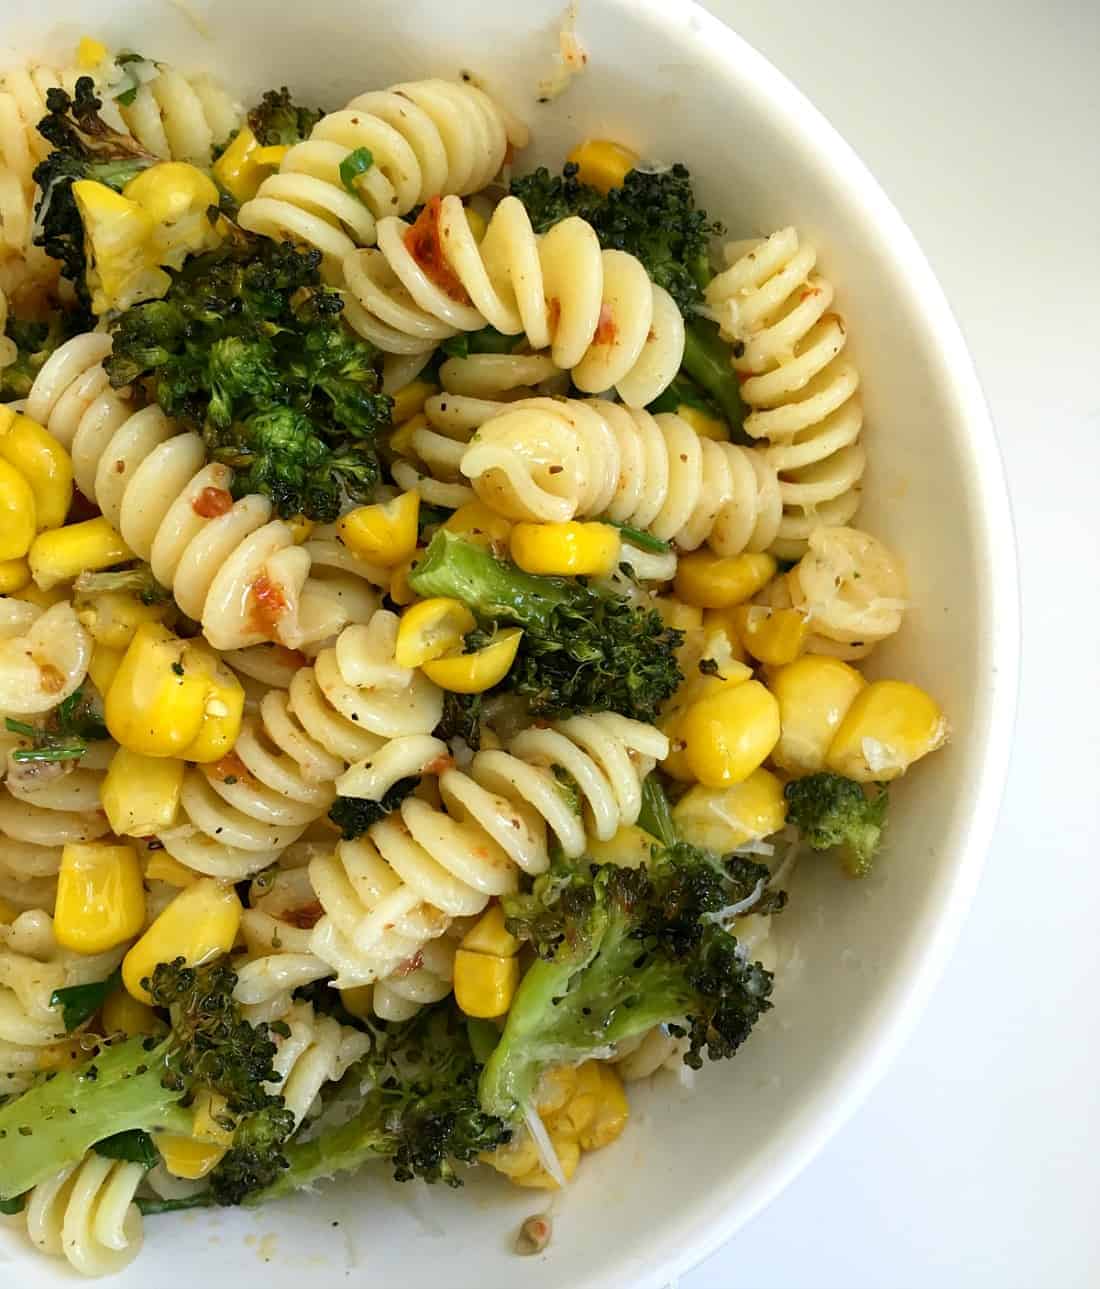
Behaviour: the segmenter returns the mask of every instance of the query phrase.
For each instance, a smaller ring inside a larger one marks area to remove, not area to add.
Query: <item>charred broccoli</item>
[[[712,1061],[732,1056],[770,1005],[771,975],[759,964],[748,961],[726,924],[736,914],[773,912],[784,906],[784,894],[767,890],[768,870],[741,856],[722,859],[680,842],[656,852],[647,867],[631,868],[578,861],[557,864],[537,879],[531,893],[503,898],[508,930],[532,946],[539,957],[526,973],[513,1000],[500,1041],[487,1062],[479,1086],[483,1111],[514,1122],[530,1108],[540,1075],[550,1064],[576,1064],[660,1024],[678,1027],[690,1038],[685,1063],[700,1068],[704,1052]]]
[[[232,995],[237,976],[222,961],[191,969],[181,959],[158,966],[146,984],[155,1005],[169,1009],[171,1030],[165,1039],[134,1037],[116,1043],[108,1039],[88,1063],[58,1072],[0,1107],[0,1138],[3,1142],[3,1168],[0,1172],[0,1200],[18,1196],[104,1140],[125,1133],[192,1132],[193,1116],[189,1104],[203,1090],[224,1098],[224,1126],[235,1128],[234,1144],[214,1173],[212,1185],[231,1195],[241,1188],[236,1176],[245,1166],[268,1183],[282,1166],[281,1146],[293,1126],[293,1116],[264,1085],[279,1078],[272,1064],[276,1051],[266,1024],[254,1026],[242,1019]]]
[[[344,840],[351,840],[363,834],[376,822],[399,807],[401,802],[420,784],[418,777],[409,777],[396,781],[379,800],[349,796],[338,796],[329,812],[329,818],[340,828]]]
[[[524,628],[517,660],[502,685],[527,697],[535,715],[609,710],[638,720],[652,721],[683,678],[675,656],[683,633],[665,626],[656,611],[637,608],[615,594],[595,590],[575,580],[529,574],[448,530],[440,529],[410,575],[409,583],[419,595],[451,597],[464,601],[484,628],[500,623]]]
[[[39,371],[51,354],[70,335],[70,318],[56,311],[45,321],[24,320],[10,314],[3,335],[15,345],[16,355],[12,362],[0,368],[0,402],[8,402],[27,397]]]
[[[260,102],[247,113],[248,125],[260,146],[290,146],[308,137],[313,128],[325,114],[324,109],[303,107],[295,104],[286,86],[280,89],[265,91]]]
[[[379,357],[374,347],[342,325],[340,293],[320,285],[319,254],[235,230],[218,249],[193,257],[175,274],[165,298],[126,309],[112,324],[113,352],[105,365],[116,388],[148,376],[157,400],[167,413],[201,430],[215,458],[234,466],[236,495],[260,492],[270,497],[283,517],[300,513],[324,523],[335,519],[344,499],[367,500],[379,474],[374,439],[389,426],[393,400],[380,392]]]
[[[838,849],[842,864],[851,876],[865,876],[871,870],[887,819],[888,789],[882,784],[869,796],[860,784],[836,773],[822,772],[792,781],[785,786],[788,822],[797,826],[803,838],[815,850]]]

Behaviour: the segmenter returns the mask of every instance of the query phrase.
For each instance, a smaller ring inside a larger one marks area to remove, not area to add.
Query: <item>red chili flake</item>
[[[203,518],[212,519],[227,513],[233,507],[233,500],[231,494],[225,489],[209,486],[204,488],[191,502],[193,512]]]
[[[465,305],[471,302],[461,281],[448,262],[444,254],[440,229],[441,197],[435,196],[427,202],[414,224],[404,233],[404,244],[409,253],[431,282],[452,300]]]
[[[515,149],[513,143],[509,141],[506,147],[503,159],[502,166],[507,167],[511,165],[514,159],[515,153]]]
[[[400,978],[404,977],[419,969],[423,966],[423,955],[421,951],[418,952],[405,960],[397,966],[392,974]]]
[[[305,654],[298,650],[293,650],[281,645],[272,645],[272,655],[279,663],[296,669],[306,665],[309,661]]]
[[[324,914],[324,910],[320,902],[315,901],[298,908],[283,911],[278,916],[278,920],[300,929],[312,929]]]
[[[425,772],[430,774],[439,775],[454,767],[455,762],[449,755],[441,755],[425,766]]]
[[[807,299],[821,294],[821,288],[805,288],[799,296],[800,301],[803,301]]]
[[[250,625],[253,630],[269,638],[273,637],[280,620],[287,611],[288,603],[280,587],[271,581],[263,572],[254,579],[249,589],[249,599],[251,603]]]
[[[741,371],[736,373],[737,379],[740,384],[743,384],[753,377],[753,372],[745,372]]]
[[[236,752],[231,752],[209,766],[209,775],[220,782],[247,780],[251,781],[252,776]]]
[[[561,303],[559,298],[553,297],[547,301],[548,321],[549,333],[552,339],[559,325],[561,313]]]
[[[46,694],[54,694],[60,692],[65,684],[65,676],[55,665],[48,663],[38,663],[40,679],[40,687]]]
[[[601,306],[598,322],[593,338],[593,344],[613,344],[617,337],[618,329],[614,319],[610,303],[604,302]]]

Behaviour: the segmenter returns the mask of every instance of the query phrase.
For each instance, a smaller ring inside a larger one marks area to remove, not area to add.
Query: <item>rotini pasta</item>
[[[549,349],[555,367],[570,371],[577,389],[595,394],[615,387],[625,404],[641,408],[664,390],[678,372],[684,349],[684,320],[669,294],[651,282],[641,262],[623,251],[602,250],[593,228],[576,216],[563,220],[540,238],[535,235],[522,201],[506,196],[496,208],[480,243],[475,239],[460,199],[451,195],[426,209],[414,226],[391,215],[378,223],[378,248],[350,251],[342,270],[351,295],[346,308],[347,322],[386,353],[420,353],[453,335],[491,325],[508,336],[523,333],[534,350]]]
[[[354,98],[344,110],[326,115],[314,128],[309,139],[292,147],[282,159],[278,173],[266,179],[253,199],[242,206],[239,217],[242,227],[273,237],[288,236],[316,247],[323,252],[330,276],[338,281],[340,263],[356,246],[374,245],[378,218],[404,215],[418,204],[440,194],[470,194],[484,188],[499,172],[511,147],[525,146],[527,132],[477,86],[435,79],[401,84]],[[356,181],[354,194],[347,190],[339,168],[351,152],[366,147],[374,162]]]
[[[321,650],[313,664],[295,669],[287,690],[273,689],[262,698],[257,714],[247,717],[232,755],[215,764],[190,770],[184,782],[180,805],[187,822],[160,835],[169,854],[202,873],[228,880],[242,880],[267,866],[331,805],[335,793],[332,784],[350,762],[372,756],[390,739],[432,730],[442,715],[442,694],[421,673],[397,666],[393,654],[398,619],[387,611],[377,611],[368,624],[351,624],[341,632],[334,646]]]
[[[668,751],[668,739],[653,727],[609,713],[577,717],[522,731],[507,747],[477,752],[466,771],[446,767],[437,777],[442,804],[439,809],[416,797],[406,798],[398,811],[374,824],[365,836],[339,845],[333,856],[315,859],[309,875],[325,914],[312,933],[312,952],[335,966],[339,988],[376,982],[411,960],[457,918],[480,913],[490,897],[515,889],[519,869],[534,876],[549,866],[548,829],[568,857],[582,854],[588,834],[607,840],[621,824],[635,822],[641,807],[641,780]],[[341,792],[378,800],[397,780],[436,764],[447,753],[444,743],[419,736],[401,747],[390,744],[368,764],[355,765],[340,782]]]
[[[706,290],[707,302],[718,318],[724,336],[738,344],[732,366],[744,377],[740,393],[752,410],[743,427],[752,437],[769,441],[768,458],[779,477],[784,513],[772,550],[783,559],[800,557],[814,527],[845,525],[857,511],[866,455],[859,441],[862,419],[857,368],[840,357],[848,336],[842,318],[831,310],[834,294],[831,283],[813,273],[817,251],[800,240],[794,228],[785,228],[763,241],[729,244],[724,250],[729,269],[715,277]]]
[[[143,1165],[113,1159],[90,1152],[81,1160],[65,1167],[32,1189],[26,1205],[27,1232],[32,1243],[46,1255],[66,1258],[75,1270],[88,1277],[116,1275],[136,1257],[143,1244],[143,1226],[140,1212],[133,1201],[137,1188],[146,1174]]]
[[[673,413],[652,414],[601,400],[537,400],[513,404],[480,425],[456,462],[484,502],[512,519],[555,521],[603,516],[675,542],[681,550],[691,551],[706,541],[721,556],[766,549],[773,544],[780,521],[781,502],[775,474],[762,451],[703,438],[681,417]],[[431,454],[435,445],[419,444],[414,436],[416,451]]]
[[[84,680],[91,655],[91,640],[69,603],[57,603],[44,611],[29,602],[0,597],[0,712],[11,717],[41,714],[56,706],[74,693]]]
[[[272,1064],[281,1079],[268,1085],[270,1091],[282,1096],[297,1125],[305,1118],[324,1084],[340,1079],[351,1065],[370,1050],[371,1041],[368,1035],[340,1023],[332,1017],[317,1014],[309,1002],[295,1002],[281,1018],[290,1031],[289,1035],[274,1035],[277,1051]]]

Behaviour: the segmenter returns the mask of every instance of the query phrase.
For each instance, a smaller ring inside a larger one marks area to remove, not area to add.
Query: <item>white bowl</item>
[[[587,1159],[557,1211],[554,1240],[545,1256],[517,1262],[510,1243],[520,1218],[544,1206],[543,1196],[480,1178],[458,1192],[397,1185],[370,1174],[258,1213],[222,1212],[146,1219],[146,1250],[117,1285],[227,1289],[253,1277],[267,1289],[350,1283],[475,1286],[482,1289],[663,1285],[714,1250],[788,1183],[854,1110],[909,1030],[945,962],[977,884],[1006,770],[1016,686],[1018,631],[1013,533],[997,444],[970,358],[939,286],[907,227],[857,157],[801,94],[732,32],[694,6],[659,0],[583,0],[579,33],[590,55],[588,69],[555,104],[535,105],[536,83],[550,72],[564,0],[375,3],[329,0],[274,5],[268,0],[189,0],[210,30],[206,40],[177,7],[152,0],[46,0],[4,19],[9,63],[29,53],[65,57],[84,31],[188,68],[214,70],[247,101],[259,90],[288,83],[302,99],[338,107],[354,93],[402,79],[472,70],[531,126],[535,145],[523,164],[558,164],[574,141],[593,135],[617,138],[651,157],[686,161],[705,205],[740,237],[794,223],[818,245],[825,272],[834,279],[863,377],[871,465],[861,523],[901,549],[909,566],[913,603],[902,634],[875,657],[873,671],[911,679],[935,692],[951,716],[952,743],[911,773],[895,793],[888,849],[874,878],[857,886],[838,877],[830,863],[807,861],[780,932],[790,962],[777,986],[776,1008],[735,1061],[706,1071],[689,1094],[670,1076],[635,1095],[633,1122],[617,1146]],[[5,1283],[31,1289],[72,1282],[66,1266],[41,1259],[5,1230],[0,1247]]]

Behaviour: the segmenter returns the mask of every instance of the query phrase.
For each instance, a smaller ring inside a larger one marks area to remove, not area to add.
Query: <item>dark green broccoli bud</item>
[[[859,783],[835,773],[822,772],[789,782],[784,789],[788,822],[798,827],[803,838],[815,850],[838,849],[843,866],[852,877],[866,876],[871,870],[887,820],[888,789],[881,784],[870,796]]]
[[[13,362],[0,369],[0,402],[8,402],[27,397],[40,369],[58,346],[69,336],[72,319],[67,315],[55,311],[47,321],[28,321],[9,314],[4,334],[16,347],[16,356]]]
[[[33,242],[61,263],[63,275],[72,283],[87,325],[91,326],[90,297],[86,280],[87,265],[83,224],[72,191],[73,181],[90,178],[120,192],[129,180],[159,160],[132,137],[109,128],[99,114],[102,103],[96,95],[92,77],[79,77],[72,96],[59,88],[49,89],[46,96],[47,115],[37,124],[38,131],[55,149],[35,168],[33,177],[41,194],[35,211],[37,232]]]
[[[165,1039],[135,1037],[117,1043],[107,1040],[86,1064],[57,1072],[0,1106],[0,1139],[3,1143],[3,1167],[0,1171],[0,1199],[9,1199],[27,1190],[106,1139],[133,1132],[190,1134],[192,1126],[190,1103],[200,1089],[219,1093],[227,1099],[227,1114],[239,1134],[252,1115],[263,1115],[272,1154],[277,1153],[273,1128],[287,1122],[274,1113],[282,1108],[282,1099],[269,1093],[264,1085],[280,1079],[272,1063],[276,1050],[267,1025],[252,1026],[243,1019],[232,996],[237,976],[221,961],[190,969],[179,959],[169,964],[159,964],[147,982],[154,1004],[168,1009],[172,1025]],[[242,1144],[257,1153],[252,1166],[259,1169],[259,1128],[242,1135]]]
[[[420,781],[418,777],[407,777],[394,783],[379,800],[349,796],[338,796],[329,812],[329,818],[340,827],[344,840],[351,840],[363,834],[376,822],[399,807],[402,801],[415,790]]]
[[[675,656],[684,634],[664,625],[656,611],[637,608],[611,591],[598,591],[575,580],[527,574],[509,562],[497,559],[491,552],[445,529],[438,531],[408,580],[419,595],[454,597],[463,601],[486,629],[497,623],[524,628],[519,654],[502,687],[526,696],[535,715],[608,710],[643,721],[652,721],[683,678]]]
[[[266,91],[258,104],[247,113],[248,126],[261,146],[290,146],[307,138],[316,124],[325,114],[324,109],[302,107],[294,103],[286,86],[280,89]]]
[[[460,694],[444,690],[443,701],[443,715],[433,734],[447,743],[460,737],[473,752],[480,749],[480,727],[483,705],[483,694]]]
[[[171,601],[172,593],[155,579],[149,564],[141,562],[130,567],[100,572],[83,572],[74,581],[74,591],[81,595],[93,595],[110,592],[124,592],[134,595],[144,604],[150,606]]]
[[[280,1104],[272,1104],[242,1120],[235,1132],[232,1145],[210,1174],[211,1197],[220,1205],[240,1205],[250,1195],[276,1183],[281,1174],[289,1167],[285,1144],[295,1127],[293,1113]]]
[[[128,309],[112,323],[113,351],[105,366],[116,388],[147,377],[158,402],[168,414],[202,431],[214,458],[234,467],[234,494],[267,494],[283,518],[299,513],[324,523],[336,519],[345,500],[368,500],[380,473],[373,443],[391,424],[392,400],[380,392],[380,358],[374,347],[342,325],[343,297],[320,284],[320,254],[232,229],[221,248],[192,258],[176,273],[165,298]]]
[[[704,1053],[712,1061],[732,1056],[770,1005],[771,975],[760,964],[749,962],[727,926],[739,915],[775,912],[783,906],[784,894],[767,890],[768,869],[737,856],[726,861],[682,843],[657,851],[648,866],[634,869],[578,861],[553,865],[526,895],[504,897],[507,929],[532,945],[539,957],[523,978],[511,1006],[500,1042],[485,1066],[479,1089],[482,1110],[512,1122],[522,1119],[532,1105],[540,1076],[551,1063],[576,1064],[661,1024],[679,1026],[690,1039],[684,1062],[699,1069]]]

